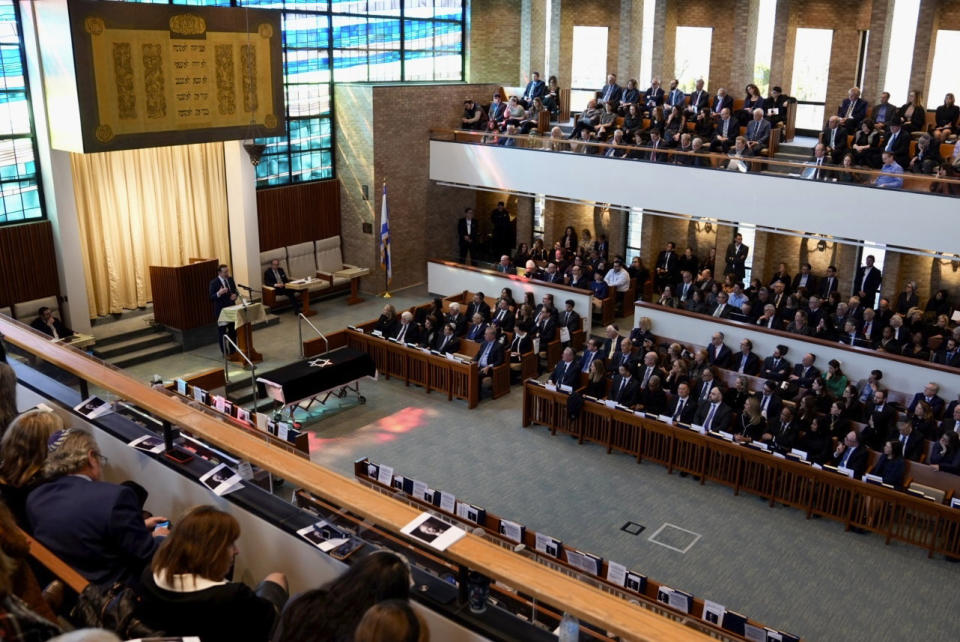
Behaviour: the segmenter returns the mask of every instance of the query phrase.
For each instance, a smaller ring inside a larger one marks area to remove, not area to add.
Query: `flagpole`
[[[387,264],[380,263],[384,268],[385,290],[381,298],[390,299],[392,296],[389,291],[390,278],[392,271],[392,243],[388,243],[387,247],[381,247],[381,251],[387,260]],[[388,211],[386,203],[386,181],[384,178],[383,182],[381,212],[381,246],[383,246],[382,230],[384,223],[384,216]]]

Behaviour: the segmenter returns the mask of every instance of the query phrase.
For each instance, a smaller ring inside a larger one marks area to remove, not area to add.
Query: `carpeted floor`
[[[362,384],[366,406],[349,401],[310,425],[313,461],[351,476],[353,461],[364,456],[393,466],[398,474],[415,478],[583,550],[617,561],[642,574],[810,640],[849,640],[952,639],[956,634],[952,616],[960,607],[960,565],[927,558],[924,550],[900,544],[884,545],[881,536],[845,533],[842,525],[829,520],[807,520],[799,510],[770,506],[753,496],[734,496],[730,489],[668,474],[662,466],[637,461],[564,436],[552,437],[544,427],[521,428],[519,390],[495,401],[485,400],[472,412],[462,403],[383,379]],[[269,358],[263,369],[297,359],[295,319],[288,312],[277,326],[256,332],[255,345]],[[349,309],[340,298],[319,304],[315,321],[324,332],[376,316],[385,301],[373,298]],[[215,347],[139,366],[137,374],[147,380],[152,372],[170,378],[217,362]],[[399,307],[427,301],[423,287],[402,292],[392,301]],[[637,536],[620,530],[629,521],[645,527]],[[668,547],[649,540],[659,530],[656,539]]]

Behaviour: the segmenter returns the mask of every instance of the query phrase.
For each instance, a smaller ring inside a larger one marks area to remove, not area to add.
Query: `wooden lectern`
[[[215,323],[212,305],[208,298],[209,284],[216,277],[219,261],[215,259],[191,259],[191,264],[173,267],[163,266],[149,266],[155,321],[162,325],[184,331],[209,325]]]

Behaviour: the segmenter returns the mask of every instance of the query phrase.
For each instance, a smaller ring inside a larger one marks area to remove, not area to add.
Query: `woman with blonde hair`
[[[354,642],[429,642],[430,637],[428,628],[426,623],[407,601],[401,600],[388,600],[373,605],[366,611],[355,632],[353,638]]]
[[[198,636],[202,642],[245,640],[252,642],[269,640],[280,613],[289,596],[285,575],[271,572],[254,591],[241,582],[230,582],[227,578],[239,553],[236,543],[240,535],[239,523],[233,516],[212,506],[203,505],[193,508],[177,523],[154,555],[151,565],[142,574],[141,602],[137,613],[147,625],[173,636]]]
[[[33,410],[18,416],[9,427],[0,442],[0,494],[19,524],[23,527],[27,525],[26,510],[26,500],[29,493],[40,484],[48,450],[48,441],[53,434],[63,429],[63,420],[51,411]]]

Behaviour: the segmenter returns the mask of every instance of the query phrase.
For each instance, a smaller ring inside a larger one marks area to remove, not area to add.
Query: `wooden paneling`
[[[340,210],[339,181],[334,179],[275,188],[258,190],[257,198],[260,250],[265,251],[277,248],[340,235]]]
[[[43,221],[32,223],[0,227],[0,277],[0,307],[11,306],[16,303],[60,294],[57,264],[51,225],[49,221]]]
[[[157,323],[182,330],[187,330],[214,323],[213,308],[208,296],[210,282],[216,277],[218,262],[215,258],[177,267],[149,266],[151,285],[153,296],[154,316]]]

